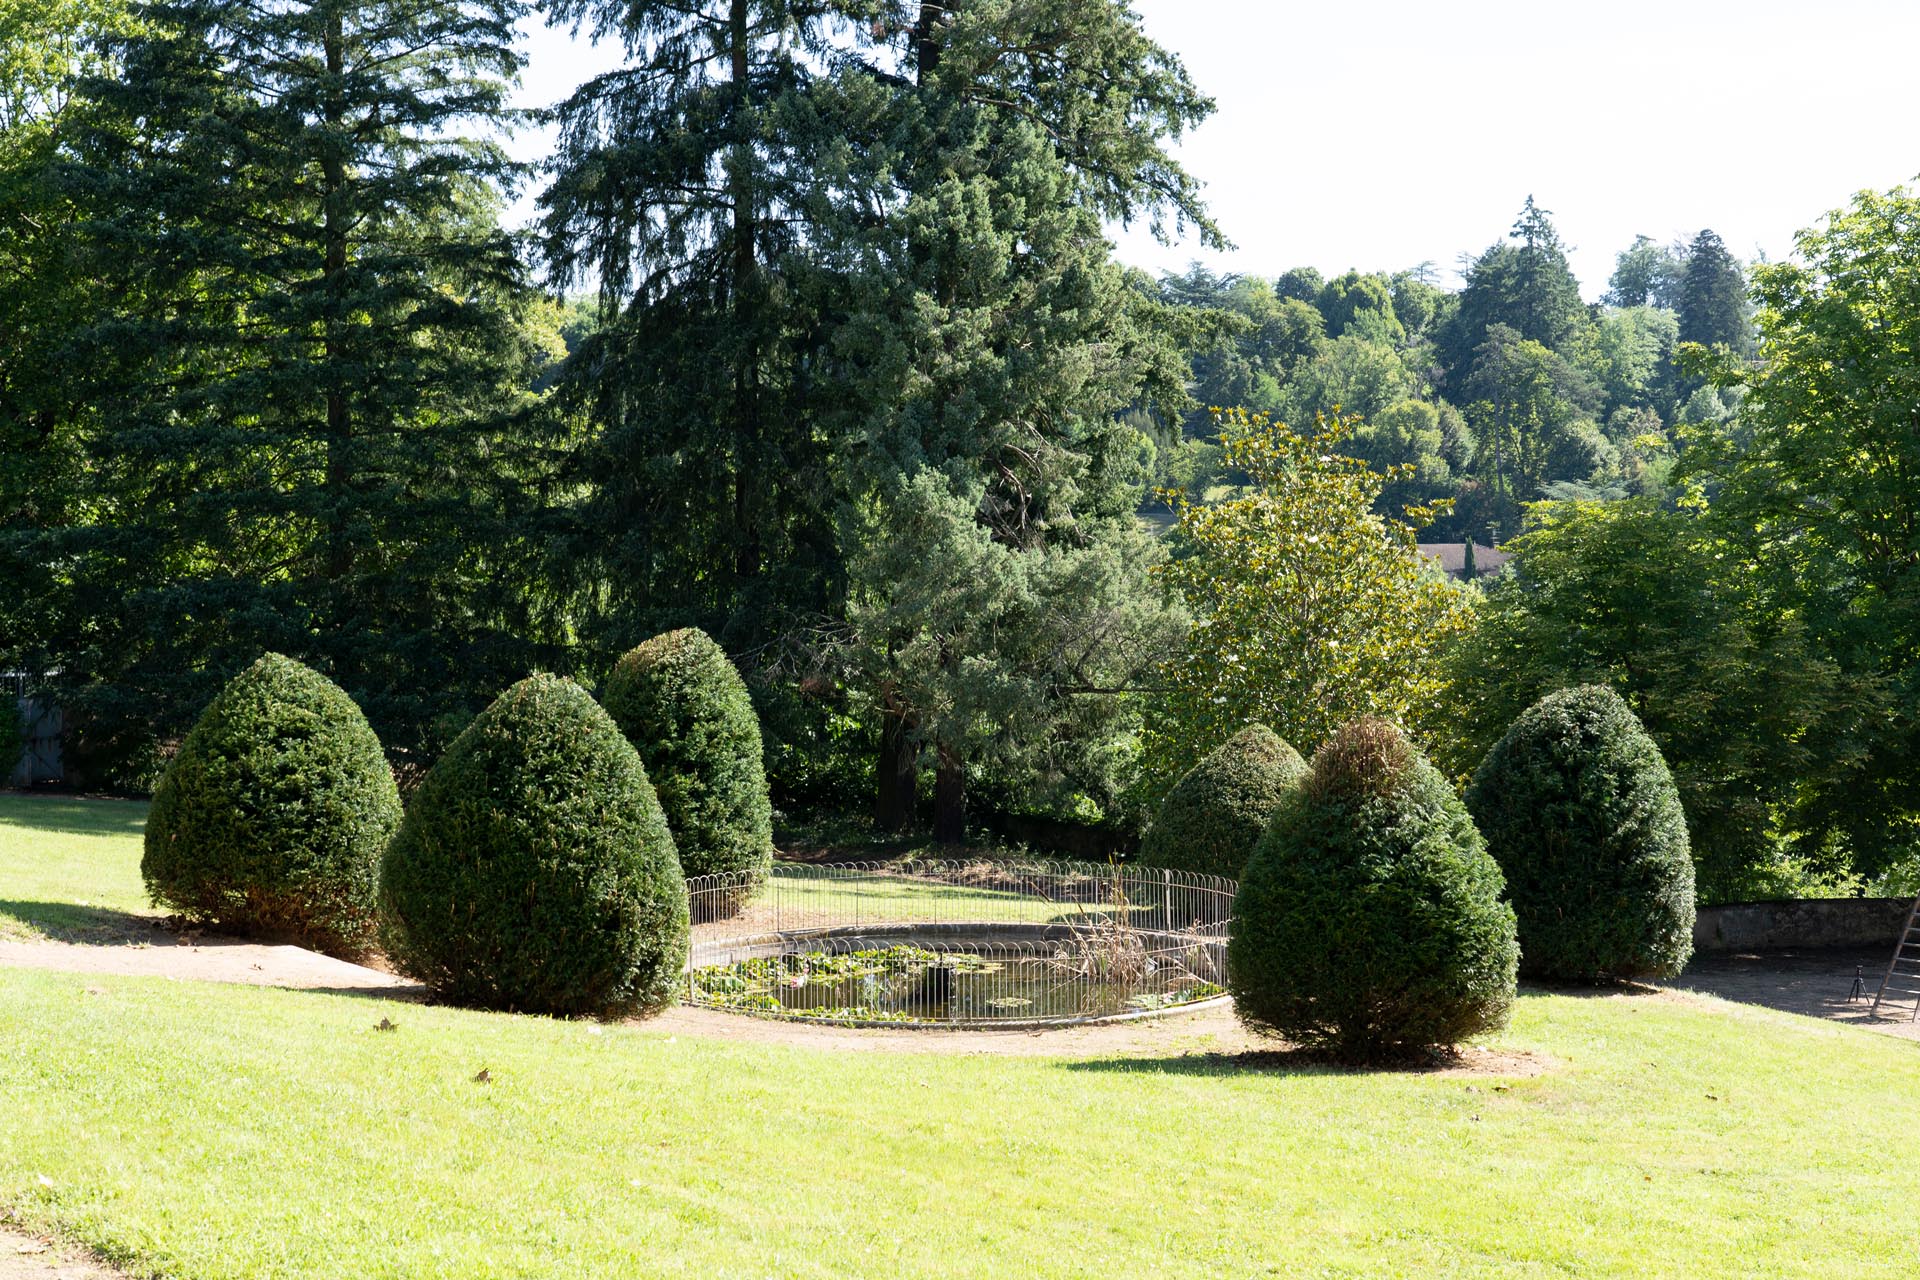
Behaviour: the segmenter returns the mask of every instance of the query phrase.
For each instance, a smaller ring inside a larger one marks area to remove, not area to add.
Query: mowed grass
[[[1063,1059],[785,1047],[669,1032],[646,1024],[607,1027],[324,994],[0,969],[0,1210],[95,1247],[134,1272],[182,1277],[801,1277],[1204,1276],[1897,1276],[1910,1268],[1920,1164],[1900,1157],[1899,1137],[1920,1125],[1920,1063],[1910,1042],[1737,1005],[1667,996],[1526,996],[1496,1047],[1548,1056],[1552,1069],[1531,1078],[1325,1071],[1274,1058]]]
[[[154,916],[138,869],[147,808],[143,802],[0,793],[0,938],[54,937],[74,941],[93,940],[122,932],[129,916]]]

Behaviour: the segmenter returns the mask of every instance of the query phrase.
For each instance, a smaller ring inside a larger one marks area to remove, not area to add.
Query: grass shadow
[[[140,835],[144,832],[149,805],[146,801],[15,791],[0,792],[0,823],[46,833],[104,837]]]
[[[1658,986],[1632,979],[1621,979],[1591,984],[1573,983],[1559,983],[1529,978],[1518,983],[1518,994],[1522,996],[1555,996],[1573,998],[1600,998],[1624,996],[1647,996],[1656,994],[1661,990]]]
[[[68,903],[0,899],[0,922],[14,922],[55,941],[92,945],[115,946],[135,945],[165,936],[163,917]]]
[[[1219,1078],[1228,1076],[1419,1075],[1446,1071],[1461,1065],[1458,1058],[1446,1057],[1363,1066],[1339,1063],[1322,1053],[1294,1048],[1192,1053],[1163,1056],[1121,1056],[1065,1062],[1058,1065],[1069,1071],[1146,1075],[1177,1075]]]

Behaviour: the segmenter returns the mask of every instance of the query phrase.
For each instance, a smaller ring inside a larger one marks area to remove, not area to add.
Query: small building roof
[[[1434,561],[1445,573],[1457,578],[1465,578],[1466,542],[1419,542],[1416,547],[1421,554]],[[1475,542],[1474,546],[1475,576],[1485,576],[1495,573],[1511,559],[1510,553]]]

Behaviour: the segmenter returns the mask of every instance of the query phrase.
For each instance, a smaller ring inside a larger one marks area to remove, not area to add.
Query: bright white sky
[[[1542,4],[1535,0],[1337,0],[1312,4],[1264,0],[1134,0],[1149,35],[1178,54],[1219,110],[1177,148],[1237,251],[1207,255],[1192,241],[1162,247],[1142,230],[1114,230],[1121,258],[1156,271],[1199,257],[1218,268],[1272,276],[1292,266],[1396,270],[1432,259],[1450,284],[1459,254],[1477,252],[1505,233],[1529,192],[1553,214],[1589,300],[1603,291],[1616,253],[1641,232],[1666,241],[1712,226],[1738,256],[1784,257],[1795,233],[1863,188],[1888,188],[1920,173],[1920,118],[1913,113],[1920,7],[1914,0],[1625,0]],[[530,24],[522,103],[545,105],[618,60],[617,51]],[[528,131],[513,148],[527,159],[544,155],[549,140]]]

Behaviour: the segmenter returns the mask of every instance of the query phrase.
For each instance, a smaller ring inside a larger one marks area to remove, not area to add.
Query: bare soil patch
[[[50,1238],[31,1234],[0,1223],[0,1280],[124,1280],[124,1274],[78,1251],[62,1246]]]
[[[154,927],[117,944],[79,943],[56,940],[17,940],[0,938],[0,965],[105,975],[142,976],[311,989],[390,992],[396,994],[415,989],[404,978],[364,965],[351,963],[295,946],[268,944],[202,934],[189,930],[176,933]]]

